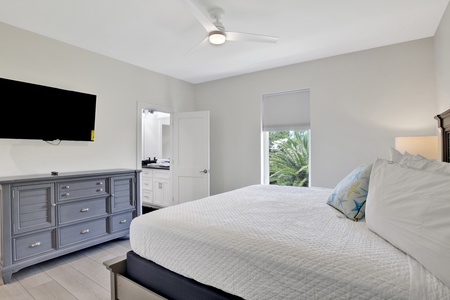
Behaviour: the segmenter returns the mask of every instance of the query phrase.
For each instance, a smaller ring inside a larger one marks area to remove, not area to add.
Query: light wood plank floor
[[[89,248],[32,266],[23,269],[13,274],[11,281],[5,285],[0,277],[0,299],[22,299],[26,300],[31,299],[60,299],[65,300],[78,299],[82,300],[99,299],[110,299],[110,273],[103,264],[103,262],[112,258],[124,255],[131,249],[130,244],[128,239],[118,239]]]

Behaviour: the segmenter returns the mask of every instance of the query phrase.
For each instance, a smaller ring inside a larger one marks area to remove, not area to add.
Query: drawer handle
[[[123,221],[122,219],[119,223],[119,224],[123,224],[127,222],[127,221],[125,218]]]
[[[62,195],[64,196],[70,196],[70,193],[66,193],[64,194]]]
[[[88,212],[89,210],[89,208],[83,208],[79,211],[84,212]]]
[[[103,189],[98,189],[97,192],[103,192]]]
[[[41,244],[41,242],[37,242],[30,244],[29,248],[30,247],[32,248],[35,247],[42,245]]]
[[[71,187],[68,185],[63,188],[65,189],[69,189]]]
[[[97,185],[103,185],[103,182],[98,182]]]
[[[85,229],[80,232],[81,234],[85,234],[89,233],[90,230],[89,229]]]

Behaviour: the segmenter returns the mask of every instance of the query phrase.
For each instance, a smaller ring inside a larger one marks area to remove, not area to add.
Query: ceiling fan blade
[[[192,52],[196,49],[197,49],[204,46],[204,45],[208,43],[208,36],[205,38],[198,44],[185,53],[185,55],[187,55]]]
[[[195,18],[200,22],[207,32],[216,31],[218,31],[217,27],[216,27],[210,19],[193,1],[189,0],[182,0],[190,9]]]
[[[255,34],[244,33],[236,32],[225,32],[226,34],[226,39],[230,41],[243,41],[258,42],[275,43],[277,42],[279,38],[275,36],[271,36]]]

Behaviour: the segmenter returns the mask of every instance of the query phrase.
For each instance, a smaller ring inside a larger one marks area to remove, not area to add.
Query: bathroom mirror
[[[170,159],[171,155],[171,138],[170,115],[171,114],[147,110],[144,110],[142,118],[143,146],[143,155],[142,160],[145,160],[149,158],[157,158],[158,160],[165,159]]]

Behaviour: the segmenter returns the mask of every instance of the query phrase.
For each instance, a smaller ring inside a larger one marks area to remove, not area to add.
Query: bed
[[[390,160],[378,158],[373,162],[358,166],[333,189],[312,187],[308,188],[267,185],[254,185],[152,212],[133,219],[130,229],[131,251],[124,257],[105,262],[111,273],[111,299],[430,299],[450,299],[450,188],[450,165],[405,153],[398,153],[392,147]]]

